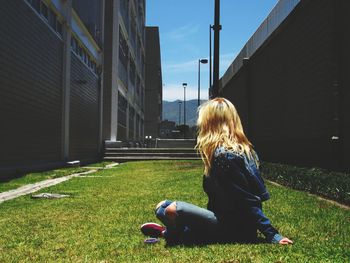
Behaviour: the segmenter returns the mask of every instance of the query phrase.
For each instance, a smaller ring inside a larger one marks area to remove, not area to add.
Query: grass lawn
[[[138,229],[142,223],[155,220],[153,212],[155,204],[166,198],[187,201],[203,207],[206,207],[206,197],[201,188],[202,178],[202,166],[200,161],[151,161],[149,162],[132,162],[120,165],[112,169],[101,170],[87,177],[77,178],[41,191],[70,194],[70,198],[54,200],[35,199],[25,196],[0,204],[0,262],[349,262],[350,254],[350,211],[342,209],[302,192],[268,184],[272,199],[265,203],[264,211],[279,231],[293,240],[295,244],[291,246],[285,246],[266,244],[247,245],[239,244],[216,244],[199,247],[187,247],[181,246],[165,247],[165,241],[152,245],[143,244],[144,238]]]
[[[115,162],[107,161],[102,161],[104,162],[95,163],[84,166],[85,167],[93,167],[93,168],[95,167],[100,168],[104,168],[109,165],[113,164]]]

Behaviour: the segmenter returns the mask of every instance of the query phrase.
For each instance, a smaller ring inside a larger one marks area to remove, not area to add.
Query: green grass
[[[0,262],[349,262],[350,254],[350,211],[342,209],[305,193],[267,184],[272,198],[264,205],[264,211],[281,233],[294,240],[295,245],[287,246],[264,244],[217,244],[202,246],[186,247],[182,246],[166,247],[164,240],[154,245],[147,245],[143,243],[144,238],[139,231],[139,226],[146,221],[156,221],[153,212],[155,204],[166,198],[187,201],[203,207],[206,205],[206,197],[201,188],[202,178],[202,164],[198,161],[160,161],[156,162],[132,162],[120,165],[113,169],[101,170],[89,177],[77,178],[41,191],[71,194],[70,198],[54,200],[35,199],[25,196],[0,204]]]
[[[48,179],[51,179],[66,176],[75,173],[83,172],[89,170],[81,167],[73,167],[71,168],[64,168],[53,170],[42,172],[38,172],[25,174],[20,177],[11,180],[6,182],[0,183],[0,192],[2,192],[18,188],[27,184],[31,184]]]
[[[104,162],[95,163],[84,166],[85,167],[93,167],[104,168],[108,165],[115,163],[111,161],[102,161]]]
[[[350,173],[345,173],[330,171],[319,168],[312,168],[298,167],[290,165],[271,163],[262,163],[262,173],[264,177],[283,185],[294,189],[306,191],[315,194],[331,199],[349,206],[350,204]]]

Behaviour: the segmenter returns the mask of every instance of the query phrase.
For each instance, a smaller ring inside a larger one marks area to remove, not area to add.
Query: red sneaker
[[[154,238],[163,237],[163,233],[166,229],[165,227],[160,225],[156,223],[148,222],[150,223],[147,223],[143,224],[140,228],[141,231],[144,235],[149,236]]]

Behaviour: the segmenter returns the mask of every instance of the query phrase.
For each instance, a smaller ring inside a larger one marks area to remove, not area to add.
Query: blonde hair
[[[197,122],[198,132],[196,148],[199,150],[205,167],[204,173],[207,175],[211,166],[211,163],[215,149],[220,146],[226,149],[242,155],[245,154],[249,159],[253,158],[257,162],[257,158],[252,146],[252,145],[245,135],[243,129],[240,118],[234,105],[228,100],[224,98],[218,97],[208,101],[200,106],[199,110],[199,114]]]

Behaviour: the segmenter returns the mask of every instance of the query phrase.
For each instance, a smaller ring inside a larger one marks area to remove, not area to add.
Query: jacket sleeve
[[[260,197],[253,194],[247,188],[247,179],[241,166],[245,163],[244,162],[232,153],[225,153],[215,157],[217,162],[217,167],[216,177],[221,189],[224,191],[226,196],[233,200],[237,201],[237,205],[244,210],[248,212],[249,216],[256,222],[258,230],[265,236],[267,241],[273,243],[278,243],[282,238],[276,229],[272,226],[270,221],[264,214],[262,210],[262,203]],[[243,164],[238,163],[242,161]]]

